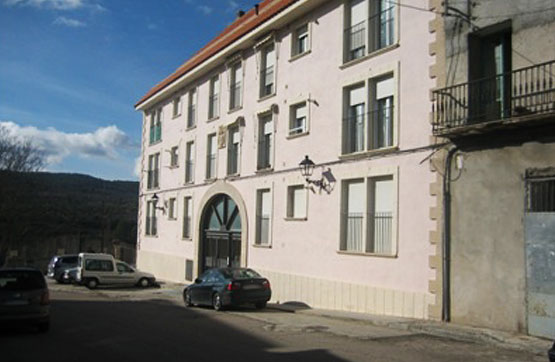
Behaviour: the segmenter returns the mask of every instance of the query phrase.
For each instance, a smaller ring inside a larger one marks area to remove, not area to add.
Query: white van
[[[154,275],[136,270],[123,261],[117,260],[111,255],[107,254],[87,253],[80,253],[78,256],[78,261],[76,277],[76,282],[86,286],[91,289],[95,288],[99,285],[138,285],[142,287],[146,287],[152,285],[155,281]]]

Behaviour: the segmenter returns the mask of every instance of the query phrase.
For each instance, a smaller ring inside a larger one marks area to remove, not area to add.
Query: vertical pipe
[[[442,267],[442,320],[448,323],[451,319],[451,300],[450,269],[451,237],[451,193],[450,188],[451,166],[452,160],[458,149],[456,146],[449,150],[446,157],[443,184],[443,231],[442,240],[443,244]]]

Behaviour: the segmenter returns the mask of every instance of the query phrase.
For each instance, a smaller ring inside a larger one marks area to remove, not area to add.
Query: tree
[[[39,149],[32,145],[31,141],[27,139],[21,139],[10,134],[5,126],[0,125],[0,170],[20,172],[33,172],[41,170],[45,165],[45,160],[44,153]]]

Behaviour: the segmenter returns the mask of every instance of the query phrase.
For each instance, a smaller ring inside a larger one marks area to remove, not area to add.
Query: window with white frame
[[[177,211],[177,199],[175,198],[170,198],[168,202],[168,219],[173,220],[175,220],[177,216],[176,217]]]
[[[343,200],[341,250],[350,252],[367,253],[383,255],[394,255],[396,251],[394,236],[394,215],[396,195],[393,176],[384,176],[349,180],[343,182],[342,196]]]
[[[307,215],[307,191],[304,185],[295,185],[287,187],[287,218],[294,219],[306,219]]]
[[[345,59],[346,62],[357,59],[375,51],[394,44],[395,40],[395,11],[396,13],[395,1],[391,0],[351,0],[347,4],[344,35]]]
[[[170,153],[170,167],[175,168],[173,167],[178,167],[179,163],[179,158],[178,156],[179,150],[178,146],[175,146],[171,148]]]
[[[188,196],[184,197],[183,222],[183,234],[182,234],[184,239],[190,239],[192,236],[192,197]]]
[[[210,79],[209,88],[209,103],[208,118],[213,119],[219,117],[220,98],[219,95],[220,87],[219,74]]]
[[[234,126],[228,128],[228,135],[227,152],[228,156],[227,161],[227,175],[235,175],[239,173],[240,147],[240,135],[239,126]]]
[[[150,155],[148,159],[148,164],[147,185],[147,189],[151,189],[158,188],[159,186],[160,159],[160,153],[155,153],[157,154]]]
[[[394,134],[395,130],[394,119],[394,79],[392,74],[370,79],[367,83],[361,83],[357,85],[345,88],[344,95],[343,145],[342,150],[343,154],[347,154],[370,150],[375,150],[394,146]]]
[[[261,190],[257,190],[257,197],[256,220],[256,230],[255,245],[270,245],[270,229],[271,215],[272,205],[271,194],[270,189],[263,189]]]
[[[289,135],[292,136],[305,133],[308,131],[308,127],[307,123],[308,119],[308,106],[306,101],[299,103],[295,104],[290,107]]]
[[[260,98],[270,95],[275,94],[275,61],[276,59],[275,46],[273,43],[263,47],[260,52],[261,59],[260,82]]]
[[[291,56],[293,57],[301,55],[309,51],[310,50],[309,35],[309,24],[305,24],[295,29],[295,30],[292,34],[292,45]]]
[[[156,143],[160,141],[161,141],[162,123],[162,109],[160,108],[151,112],[150,117],[150,129],[149,140],[150,144]]]
[[[150,201],[148,201],[146,206],[147,208],[146,213],[145,230],[145,234],[149,236],[153,236],[157,235],[157,226],[156,211],[154,202]]]
[[[196,125],[197,109],[196,103],[197,101],[197,90],[198,89],[194,88],[188,92],[188,105],[187,124],[187,128],[191,128],[195,126]]]
[[[242,104],[242,82],[243,74],[242,65],[242,61],[239,60],[230,66],[229,74],[230,80],[229,84],[230,90],[230,100],[229,109],[232,110],[239,108]]]
[[[206,171],[206,179],[212,179],[216,178],[216,164],[217,146],[216,133],[208,135],[207,140],[207,148]]]
[[[193,183],[194,181],[194,141],[190,141],[186,143],[185,166],[185,182],[188,183]]]
[[[176,117],[180,115],[181,113],[181,96],[176,96],[173,100],[172,105],[173,113],[172,111],[173,117]]]
[[[258,144],[258,153],[257,170],[271,169],[272,165],[273,131],[273,122],[271,113],[267,113],[259,117]]]

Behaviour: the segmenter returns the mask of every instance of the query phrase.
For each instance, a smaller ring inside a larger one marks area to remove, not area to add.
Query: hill
[[[43,172],[27,173],[0,171],[0,257],[0,263],[34,265],[42,267],[52,255],[64,253],[76,253],[80,251],[101,251],[115,253],[122,248],[126,250],[133,249],[136,242],[137,209],[139,183],[129,181],[108,181],[80,174],[47,173]]]

